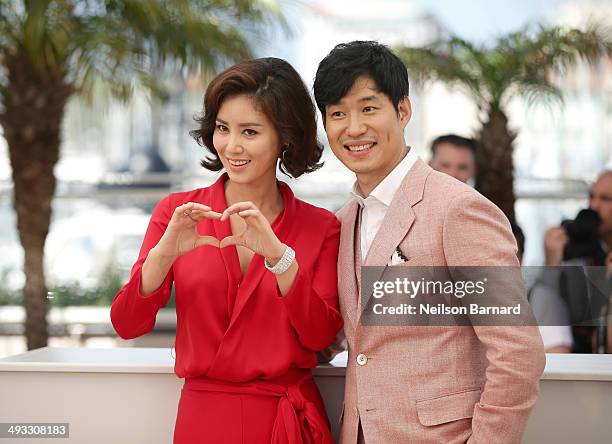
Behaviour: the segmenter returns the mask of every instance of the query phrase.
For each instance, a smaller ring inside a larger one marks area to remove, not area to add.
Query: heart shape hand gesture
[[[279,259],[283,254],[286,247],[278,238],[272,229],[270,223],[253,202],[238,202],[228,207],[222,214],[220,220],[223,221],[228,219],[232,214],[236,214],[244,220],[246,226],[243,232],[238,234],[226,237],[220,241],[220,249],[232,245],[237,245],[245,247],[257,254],[261,255],[269,259]]]
[[[221,213],[215,212],[208,206],[202,204],[191,202],[188,203],[178,206],[175,210],[164,234],[160,240],[157,247],[163,256],[176,258],[187,253],[192,250],[201,246],[208,245],[219,247],[221,242],[213,236],[202,236],[198,234],[196,225],[204,219],[221,219]]]
[[[270,259],[277,259],[283,255],[285,248],[273,231],[269,222],[256,206],[251,202],[241,202],[231,205],[222,213],[215,212],[209,206],[193,202],[189,202],[176,208],[164,234],[160,240],[157,247],[163,256],[177,258],[201,246],[207,245],[222,248],[233,245],[243,246],[258,254]],[[236,214],[245,221],[246,227],[242,233],[235,235],[228,236],[220,240],[213,236],[202,236],[197,231],[197,224],[205,219],[218,219],[222,221],[227,220],[232,214]]]

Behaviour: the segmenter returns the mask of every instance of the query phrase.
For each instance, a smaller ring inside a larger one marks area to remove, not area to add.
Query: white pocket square
[[[391,257],[387,265],[390,266],[398,265],[407,262],[408,258],[403,254],[399,247],[397,247]]]

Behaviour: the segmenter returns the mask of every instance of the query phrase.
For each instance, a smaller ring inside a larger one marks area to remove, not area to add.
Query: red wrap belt
[[[305,397],[302,390],[302,384],[309,383],[314,384],[310,370],[293,369],[281,377],[271,380],[258,380],[240,383],[221,381],[204,377],[186,378],[184,385],[184,389],[277,397],[280,398],[273,428],[271,444],[333,444],[334,440],[331,435],[327,419],[314,402]]]

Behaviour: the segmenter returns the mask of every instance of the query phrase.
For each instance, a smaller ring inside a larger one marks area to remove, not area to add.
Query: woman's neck
[[[225,195],[228,206],[240,202],[248,201],[253,202],[266,218],[271,220],[279,213],[283,210],[284,202],[275,178],[272,180],[258,181],[258,183],[252,183],[242,184],[228,179],[225,184]]]

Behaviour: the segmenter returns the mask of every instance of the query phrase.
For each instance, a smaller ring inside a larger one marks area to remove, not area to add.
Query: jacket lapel
[[[359,205],[354,199],[350,202],[346,213],[341,219],[341,231],[340,246],[338,258],[338,266],[339,294],[341,307],[349,321],[354,324],[357,314],[357,307],[359,296],[358,291],[355,258],[356,224]]]
[[[412,207],[422,200],[426,180],[432,169],[419,158],[406,175],[395,195],[369,250],[364,262],[363,266],[376,266],[381,267],[375,280],[379,280],[383,273],[394,251],[406,236],[417,218]],[[372,295],[367,293],[364,297],[364,308]],[[405,252],[410,258],[410,252]]]

